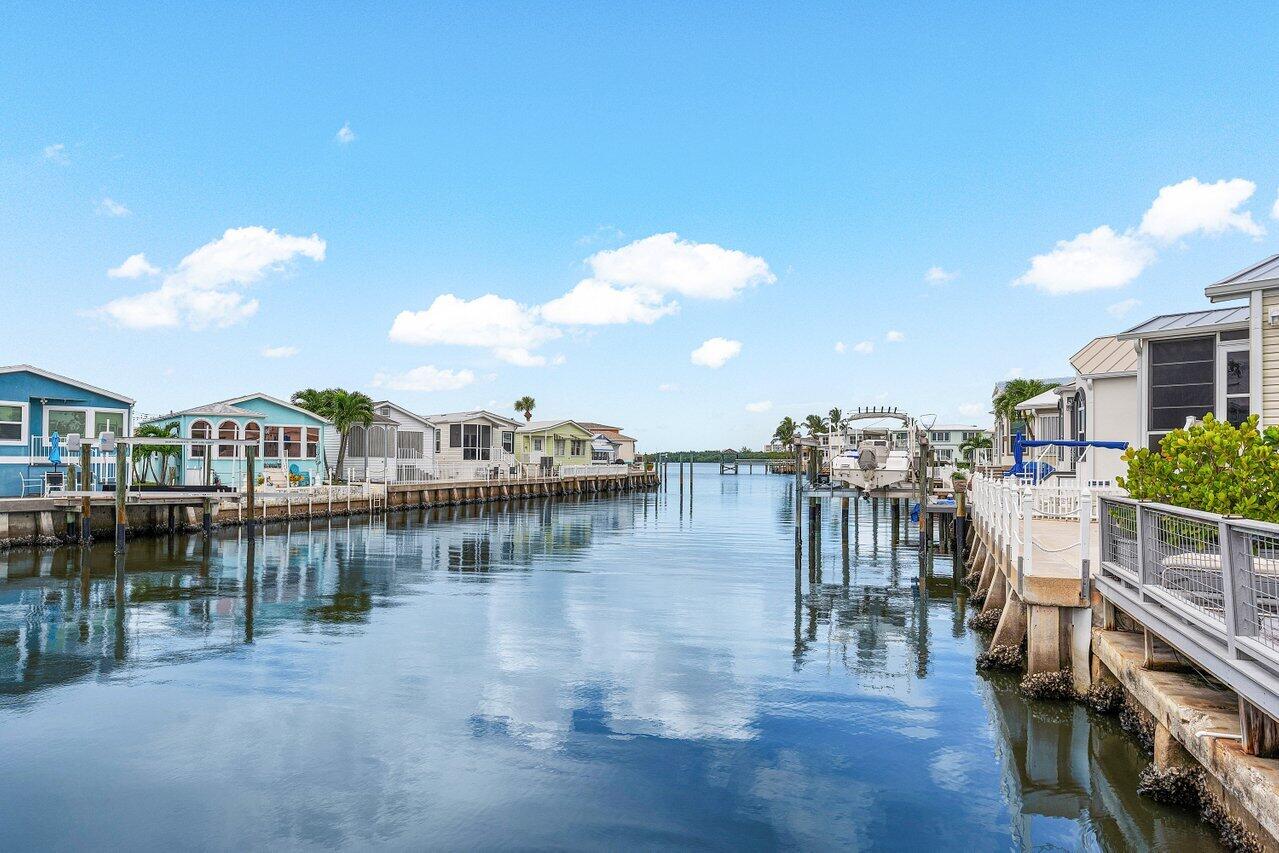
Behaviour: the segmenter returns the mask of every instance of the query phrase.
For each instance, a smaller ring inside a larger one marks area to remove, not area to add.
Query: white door
[[[1216,412],[1217,419],[1239,425],[1253,412],[1250,394],[1250,350],[1248,341],[1233,341],[1219,345],[1216,378],[1217,391]]]

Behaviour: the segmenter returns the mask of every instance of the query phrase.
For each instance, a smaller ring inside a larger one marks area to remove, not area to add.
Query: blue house
[[[326,432],[334,429],[328,421],[287,401],[261,393],[253,393],[148,419],[145,423],[158,425],[177,424],[179,438],[253,440],[258,442],[259,473],[274,485],[287,485],[291,475],[295,482],[313,483],[323,481],[326,468],[325,447]],[[243,446],[231,444],[183,445],[177,459],[168,461],[163,481],[185,486],[222,485],[238,489],[243,488],[246,464]]]
[[[50,436],[57,432],[63,440],[72,433],[95,438],[104,432],[127,436],[132,428],[133,399],[71,378],[25,364],[0,367],[0,497],[18,497],[43,493],[47,474],[65,470],[71,454],[64,454],[64,464],[56,468],[49,461]],[[95,456],[94,480],[114,482],[114,461],[105,459],[98,465]]]

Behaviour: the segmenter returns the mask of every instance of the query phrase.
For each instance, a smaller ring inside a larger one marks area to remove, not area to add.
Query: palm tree
[[[131,459],[134,477],[140,482],[147,482],[154,473],[158,482],[165,469],[170,458],[180,457],[180,446],[171,444],[143,444],[133,446],[131,450]],[[155,424],[145,424],[137,428],[134,434],[141,437],[172,438],[179,436],[179,426],[177,422],[172,422],[163,425]],[[152,471],[153,457],[159,455],[160,469],[157,473]]]
[[[798,429],[798,424],[789,416],[785,416],[776,429],[773,437],[785,446],[790,446],[792,445]]]
[[[811,414],[805,417],[804,426],[808,432],[810,437],[826,433],[826,422],[820,415]]]
[[[1008,381],[993,401],[994,412],[997,418],[1003,418],[1009,424],[1010,430],[1015,421],[1021,417],[1016,407],[1025,401],[1057,387],[1056,383],[1036,379],[1017,378]],[[1029,418],[1025,420],[1027,436],[1033,438],[1033,426]]]
[[[323,391],[327,398],[326,411],[320,414],[331,422],[339,433],[340,438],[336,469],[339,474],[343,469],[349,434],[352,429],[358,426],[367,428],[374,420],[373,400],[366,394],[336,388]]]
[[[845,422],[842,415],[842,410],[837,407],[833,407],[828,414],[828,422],[829,426],[832,431],[837,431],[845,425]]]
[[[968,460],[969,464],[974,464],[977,452],[982,450],[989,449],[993,447],[992,439],[989,434],[983,432],[979,432],[971,438],[961,443],[959,450],[962,457]]]
[[[526,395],[515,401],[513,407],[516,412],[524,414],[526,421],[531,421],[533,411],[536,404],[533,397]]]
[[[323,417],[328,417],[325,413],[328,403],[328,392],[312,388],[308,388],[295,392],[291,397],[291,402],[296,405]]]

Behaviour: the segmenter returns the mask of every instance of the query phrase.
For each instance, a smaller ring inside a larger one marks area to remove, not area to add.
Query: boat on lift
[[[914,480],[920,446],[919,435],[920,428],[914,418],[894,408],[876,408],[872,409],[859,409],[849,417],[848,421],[889,419],[900,421],[908,437],[903,447],[894,438],[894,432],[901,432],[901,428],[869,427],[857,429],[858,439],[853,447],[843,450],[831,459],[830,476],[833,484],[842,485],[864,492],[871,492],[902,486]]]

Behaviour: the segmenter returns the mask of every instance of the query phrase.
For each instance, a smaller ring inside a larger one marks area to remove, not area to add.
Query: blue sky
[[[348,13],[327,4],[271,5],[232,14],[225,5],[71,7],[39,4],[0,11],[0,286],[10,324],[0,363],[29,362],[128,393],[149,413],[259,390],[283,396],[306,385],[356,387],[427,413],[482,406],[504,411],[523,393],[538,398],[538,415],[620,423],[648,449],[762,443],[780,417],[881,402],[955,421],[984,423],[991,385],[1008,374],[1059,375],[1078,346],[1158,313],[1203,307],[1202,286],[1279,249],[1275,36],[1279,22],[1272,5],[1220,7],[897,4],[850,6],[408,4]]]

